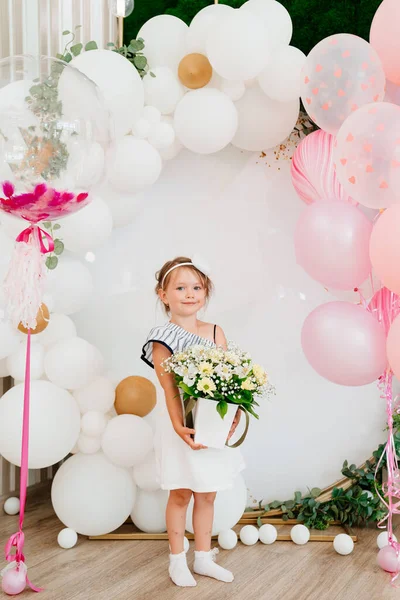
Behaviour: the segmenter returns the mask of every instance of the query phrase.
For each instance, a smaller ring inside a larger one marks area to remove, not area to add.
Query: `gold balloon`
[[[204,87],[211,80],[212,74],[212,67],[207,57],[198,53],[187,54],[180,62],[178,69],[178,75],[182,84],[191,89],[196,89]]]
[[[130,414],[144,417],[152,411],[156,404],[156,389],[152,382],[146,378],[139,376],[129,376],[121,381],[118,385],[116,389],[115,409],[118,414]]]
[[[49,323],[50,315],[48,307],[43,303],[42,303],[36,316],[37,324],[36,328],[31,330],[31,334],[37,334],[43,331],[47,327]],[[28,328],[27,330],[21,322],[20,322],[17,329],[23,333],[28,334]]]

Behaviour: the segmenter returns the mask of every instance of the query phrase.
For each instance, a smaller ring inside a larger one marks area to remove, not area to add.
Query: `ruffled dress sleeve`
[[[153,343],[157,342],[165,346],[173,354],[177,349],[178,342],[176,333],[164,325],[160,326],[154,327],[150,332],[142,348],[141,359],[148,365],[154,369],[153,356]]]

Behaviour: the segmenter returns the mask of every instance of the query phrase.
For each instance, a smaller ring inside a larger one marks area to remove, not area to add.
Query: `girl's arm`
[[[193,450],[197,450],[207,448],[200,444],[196,444],[191,437],[195,430],[185,427],[184,422],[182,404],[178,388],[176,385],[173,375],[165,372],[161,364],[163,361],[171,355],[170,351],[163,345],[153,341],[153,361],[156,373],[165,394],[165,398],[169,415],[175,431]]]
[[[216,345],[223,348],[225,351],[227,348],[227,341],[224,333],[221,327],[217,325],[216,330],[216,335],[215,337]]]

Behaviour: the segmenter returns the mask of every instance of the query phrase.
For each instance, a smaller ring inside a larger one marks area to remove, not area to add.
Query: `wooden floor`
[[[344,557],[335,554],[331,543],[309,543],[305,546],[297,546],[290,542],[279,542],[267,547],[259,543],[251,548],[240,544],[232,551],[221,551],[217,562],[235,572],[235,581],[230,584],[220,583],[197,575],[197,588],[178,589],[170,581],[167,574],[168,554],[168,541],[90,541],[81,536],[76,547],[70,550],[62,550],[57,543],[57,535],[62,526],[54,514],[48,496],[29,501],[25,529],[26,538],[25,551],[31,582],[46,589],[37,597],[46,600],[154,600],[158,599],[213,600],[384,600],[400,599],[400,590],[390,587],[390,577],[376,566],[376,529],[354,530],[360,536],[352,555]],[[17,528],[17,518],[0,514],[0,546]],[[20,598],[34,598],[32,591],[25,591]],[[191,564],[193,555],[192,543],[188,558]],[[331,528],[339,533],[341,528]]]

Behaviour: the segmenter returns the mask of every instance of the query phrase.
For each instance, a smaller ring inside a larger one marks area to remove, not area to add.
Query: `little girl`
[[[162,362],[172,354],[196,344],[208,346],[221,346],[226,350],[226,339],[221,327],[197,320],[197,314],[209,298],[213,287],[211,280],[190,258],[180,257],[166,263],[156,275],[157,282],[156,291],[170,317],[167,323],[152,329],[144,345],[141,358],[150,366],[154,368],[165,394],[167,413],[156,436],[156,452],[161,488],[170,491],[166,514],[167,529],[170,543],[170,558],[169,575],[175,584],[183,587],[196,585],[196,581],[188,568],[184,548],[184,540],[187,506],[194,495],[193,522],[195,541],[195,553],[194,572],[226,582],[234,581],[233,574],[215,563],[215,554],[211,549],[211,540],[216,492],[231,487],[234,479],[245,466],[240,451],[227,448],[220,450],[209,448],[195,443],[193,439],[194,430],[186,426],[181,397],[172,374],[165,373]],[[233,424],[229,437],[233,434],[238,422],[239,416]]]

